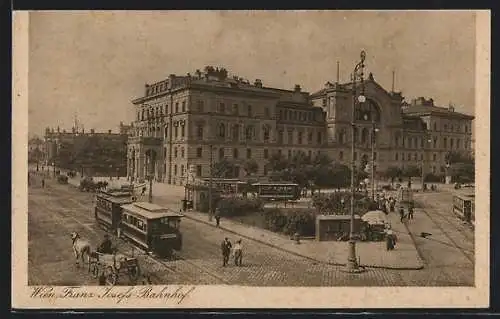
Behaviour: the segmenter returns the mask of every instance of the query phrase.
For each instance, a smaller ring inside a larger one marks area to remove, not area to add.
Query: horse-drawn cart
[[[127,256],[120,254],[105,254],[97,252],[93,252],[90,257],[89,264],[89,270],[95,278],[99,278],[104,277],[106,285],[115,285],[117,284],[120,273],[126,272],[129,279],[129,283],[133,285],[135,284],[140,275],[140,267],[137,258]]]

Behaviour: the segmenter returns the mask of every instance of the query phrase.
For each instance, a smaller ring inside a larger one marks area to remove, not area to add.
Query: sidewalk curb
[[[426,265],[425,258],[424,260],[423,255],[418,245],[417,244],[416,239],[414,235],[409,228],[407,223],[406,220],[403,224],[413,243],[417,252],[419,258],[422,265],[421,269],[425,267]]]
[[[222,226],[217,227],[217,226],[211,223],[192,216],[188,216],[189,212],[185,212],[184,217],[188,218],[197,222],[203,223],[212,227],[221,229],[245,238],[251,240],[255,241],[260,243],[274,248],[291,254],[299,257],[307,259],[314,262],[336,266],[346,266],[346,263],[339,263],[331,262],[320,260],[307,256],[298,253],[294,251],[290,250],[284,248],[256,238],[248,236]],[[387,266],[371,265],[362,264],[359,266],[366,268],[380,269],[403,270],[419,270],[424,268],[424,266],[402,267],[397,266],[391,267]],[[419,255],[420,261],[421,263],[422,261]],[[418,249],[416,254],[419,254]]]

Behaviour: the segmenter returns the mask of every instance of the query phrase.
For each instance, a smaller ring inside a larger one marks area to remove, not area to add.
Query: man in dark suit
[[[223,267],[224,267],[228,264],[230,253],[232,246],[232,245],[228,238],[227,237],[222,241],[221,245],[221,249],[223,260]]]

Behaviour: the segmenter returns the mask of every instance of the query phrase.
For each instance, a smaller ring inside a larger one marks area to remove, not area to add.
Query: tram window
[[[167,222],[169,222],[169,226],[175,229],[178,229],[179,228],[180,220],[172,219]]]
[[[151,230],[154,231],[158,230],[160,229],[160,225],[158,221],[156,220],[152,221],[151,220],[150,227],[151,225]]]

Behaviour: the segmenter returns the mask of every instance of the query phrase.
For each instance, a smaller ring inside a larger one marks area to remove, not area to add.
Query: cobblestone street
[[[471,285],[473,281],[469,265],[450,261],[449,265],[440,264],[433,260],[428,260],[426,268],[422,270],[405,270],[367,269],[364,273],[355,275],[342,272],[340,267],[325,264],[297,256],[255,241],[243,239],[244,251],[243,267],[231,265],[223,268],[219,245],[225,236],[233,241],[240,238],[234,234],[184,217],[181,227],[183,234],[183,249],[180,255],[182,259],[174,261],[157,260],[144,256],[140,257],[143,272],[151,275],[154,283],[234,284],[254,286],[399,286],[416,285],[420,286]],[[60,185],[49,180],[44,190],[36,182],[29,190],[29,283],[76,284],[92,284],[92,278],[83,269],[75,269],[69,233],[74,230],[78,231],[95,245],[100,241],[104,232],[96,227],[93,220],[92,208],[93,194],[80,192],[71,185]],[[131,254],[133,247],[120,241],[119,251]],[[435,251],[428,256],[441,254]],[[50,251],[60,251],[54,256]],[[173,205],[179,201],[171,200]],[[135,254],[140,254],[136,249]]]

